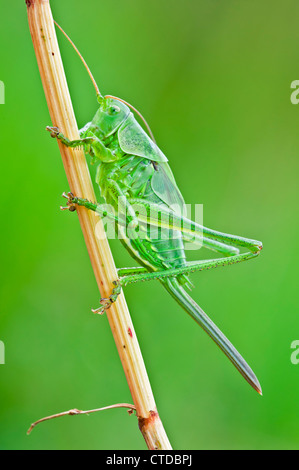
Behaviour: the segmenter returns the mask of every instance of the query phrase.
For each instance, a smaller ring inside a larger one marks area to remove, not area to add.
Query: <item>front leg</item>
[[[53,127],[47,126],[45,130],[49,131],[52,138],[56,138],[60,141],[66,146],[72,148],[78,148],[83,147],[85,153],[89,153],[92,148],[92,154],[95,158],[106,162],[110,162],[115,161],[117,157],[115,156],[114,152],[107,148],[104,144],[92,131],[88,131],[85,133],[86,137],[80,139],[74,140],[70,140],[61,133],[57,127]]]
[[[49,131],[52,138],[56,138],[62,142],[65,146],[73,148],[84,147],[85,147],[92,144],[94,140],[92,137],[82,138],[84,139],[72,140],[72,141],[65,137],[59,130],[59,129],[60,128],[47,126],[45,130]]]

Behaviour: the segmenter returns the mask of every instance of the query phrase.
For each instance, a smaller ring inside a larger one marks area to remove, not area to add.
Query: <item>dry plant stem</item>
[[[135,406],[125,403],[118,403],[120,404],[116,404],[96,409],[84,411],[76,409],[71,409],[71,410],[59,413],[40,419],[32,424],[31,425],[27,432],[28,436],[36,426],[41,423],[50,420],[69,415],[70,416],[86,414],[88,415],[92,413],[118,408],[127,408],[128,413],[131,414],[136,410]]]
[[[169,441],[159,417],[138,342],[126,303],[122,293],[116,302],[106,313],[123,367],[137,413],[139,426],[149,449],[171,449]],[[49,0],[26,0],[30,30],[49,110],[53,126],[57,126],[70,140],[79,138],[78,130],[57,41]],[[113,287],[112,282],[117,279],[116,269],[101,221],[92,211],[88,211],[84,208],[78,208],[77,212],[96,279],[102,297],[108,297]],[[95,197],[87,165],[83,151],[68,148],[59,143],[59,147],[71,191],[76,195],[94,201]]]

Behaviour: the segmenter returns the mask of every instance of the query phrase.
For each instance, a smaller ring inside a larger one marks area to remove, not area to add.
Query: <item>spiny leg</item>
[[[144,207],[146,211],[150,211],[150,216],[143,214],[141,211],[133,213],[139,222],[171,230],[176,230],[181,232],[185,240],[190,240],[190,237],[194,236],[203,241],[203,245],[210,249],[220,252],[227,256],[229,261],[221,265],[238,263],[238,262],[252,258],[259,254],[262,248],[262,242],[238,236],[227,234],[204,227],[188,219],[178,215],[173,212],[155,204],[144,202],[146,201],[137,199],[129,202],[134,203],[137,201],[140,207]],[[87,207],[89,209],[99,212],[99,206],[98,206],[80,198],[74,198],[73,203]],[[249,249],[250,253],[239,254],[239,249],[235,247],[241,247]],[[124,223],[122,220],[117,223]],[[163,220],[163,216],[168,218]]]
[[[139,266],[137,267],[126,267],[117,269],[117,272],[120,279],[123,278],[124,278],[129,275],[136,274],[142,274],[147,273],[149,272],[147,268]]]
[[[181,231],[183,235],[186,234],[188,239],[193,234],[204,234],[203,239],[206,243],[206,247],[222,253],[228,257],[209,260],[201,260],[187,263],[184,267],[168,269],[161,271],[150,272],[142,271],[130,274],[124,271],[125,278],[121,279],[123,286],[134,282],[175,277],[184,274],[189,274],[193,272],[210,269],[215,267],[231,265],[257,257],[262,249],[262,244],[258,241],[224,233],[212,230],[198,224],[186,218],[179,216],[172,211],[155,204],[149,203],[143,200],[137,199],[129,201],[133,204],[135,203],[146,210],[146,214],[139,211],[137,217],[140,222],[154,225],[157,227]],[[249,252],[240,254],[238,249],[234,252],[230,252],[230,246],[247,248]]]
[[[138,221],[163,228],[180,231],[188,237],[194,236],[195,237],[200,234],[210,240],[214,240],[223,244],[244,248],[248,248],[252,253],[260,252],[262,248],[262,243],[259,241],[217,231],[205,227],[183,216],[179,215],[172,211],[154,203],[150,203],[141,199],[133,199],[129,201],[132,205],[136,204],[140,207],[144,208],[145,212],[140,211],[138,215]]]
[[[226,256],[230,256],[239,254],[239,249],[235,247],[216,240],[211,239],[202,235],[202,226],[200,231],[193,231],[192,234],[186,232],[182,229],[182,236],[185,241],[194,242],[199,241],[204,247],[213,251],[218,252]],[[82,198],[76,197],[69,193],[69,198],[68,206],[72,207],[76,205],[82,206],[90,210],[92,210],[113,220],[120,224],[124,224],[126,219],[120,220],[113,214],[109,214],[101,209],[101,205],[92,202]],[[148,222],[155,226],[159,226],[159,221],[154,220]],[[174,229],[178,230],[177,226],[173,227],[171,223],[166,227],[170,230]],[[136,219],[142,223],[141,215],[136,213]]]
[[[201,242],[203,246],[213,251],[220,252],[226,256],[230,256],[239,254],[239,247],[247,248],[254,253],[259,253],[262,248],[262,242],[238,236],[227,234],[204,227],[180,215],[178,215],[172,211],[153,203],[149,203],[143,200],[137,199],[133,200],[126,200],[126,204],[125,208],[128,212],[138,222],[142,224],[146,223],[151,226],[158,227],[170,230],[180,231],[185,241]],[[73,203],[84,206],[91,210],[99,212],[96,204],[91,205],[83,199],[78,198]],[[138,208],[145,208],[146,214],[139,210],[135,212],[134,208],[134,204],[138,204]],[[125,216],[123,220],[118,220],[118,224],[122,224],[127,220]]]
[[[117,288],[120,288],[129,284],[141,281],[160,280],[167,278],[174,277],[184,274],[188,274],[221,266],[225,266],[245,261],[258,256],[260,252],[261,247],[259,242],[231,235],[224,234],[201,227],[201,230],[204,229],[210,234],[216,234],[221,237],[222,240],[228,238],[230,242],[235,239],[242,246],[246,246],[251,250],[248,252],[227,257],[209,260],[201,260],[187,263],[187,265],[179,268],[166,269],[162,271],[149,272],[144,268],[139,268],[137,273],[135,267],[133,273],[131,268],[119,270],[120,278],[117,282]],[[68,195],[69,199],[68,204],[71,208],[75,204],[86,207],[91,210],[99,212],[99,205],[83,199],[75,197],[70,193]],[[178,231],[178,222],[175,224],[169,221],[169,227]],[[101,312],[107,308],[112,304],[108,302],[108,307],[105,305],[97,309]],[[175,214],[171,213],[172,218],[177,217]],[[188,221],[189,224],[194,222]],[[114,291],[111,295],[115,295]]]
[[[120,282],[122,286],[141,281],[160,280],[185,274],[190,274],[199,271],[207,270],[213,268],[235,264],[258,256],[259,253],[253,253],[246,253],[229,257],[210,260],[203,260],[187,262],[186,266],[178,268],[172,268],[161,271],[148,272],[145,268],[142,268],[137,272],[135,267],[131,272],[124,269],[119,270],[119,272],[123,277],[120,278]]]

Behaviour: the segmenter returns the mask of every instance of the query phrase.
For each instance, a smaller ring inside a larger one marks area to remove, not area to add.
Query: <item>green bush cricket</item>
[[[71,43],[82,59],[96,89],[99,107],[93,119],[80,130],[80,140],[71,141],[54,127],[46,127],[53,137],[57,138],[66,146],[75,148],[82,146],[86,155],[92,156],[92,162],[98,165],[96,180],[101,194],[111,211],[104,210],[100,204],[85,200],[70,193],[63,195],[68,199],[67,208],[74,211],[77,205],[82,206],[114,221],[122,242],[131,255],[142,266],[135,268],[123,268],[118,270],[118,276],[110,297],[100,301],[101,305],[94,313],[102,313],[115,302],[123,286],[140,281],[158,280],[187,313],[199,324],[221,349],[247,381],[258,393],[262,394],[261,387],[257,378],[241,355],[212,321],[187,293],[185,289],[193,287],[188,276],[194,272],[237,263],[257,257],[262,249],[262,242],[224,233],[209,229],[186,218],[183,214],[184,200],[177,186],[166,157],[158,147],[147,124],[138,111],[122,99],[108,95],[103,97],[85,61],[71,40],[55,22]],[[184,243],[189,242],[201,243],[204,247],[221,254],[220,258],[187,262]],[[142,118],[149,132],[150,137],[137,122],[130,108]],[[238,248],[243,248],[242,254]]]

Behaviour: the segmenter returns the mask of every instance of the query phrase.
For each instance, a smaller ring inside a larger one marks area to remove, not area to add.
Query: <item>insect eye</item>
[[[108,111],[110,115],[114,115],[120,112],[120,108],[117,106],[111,106]]]

